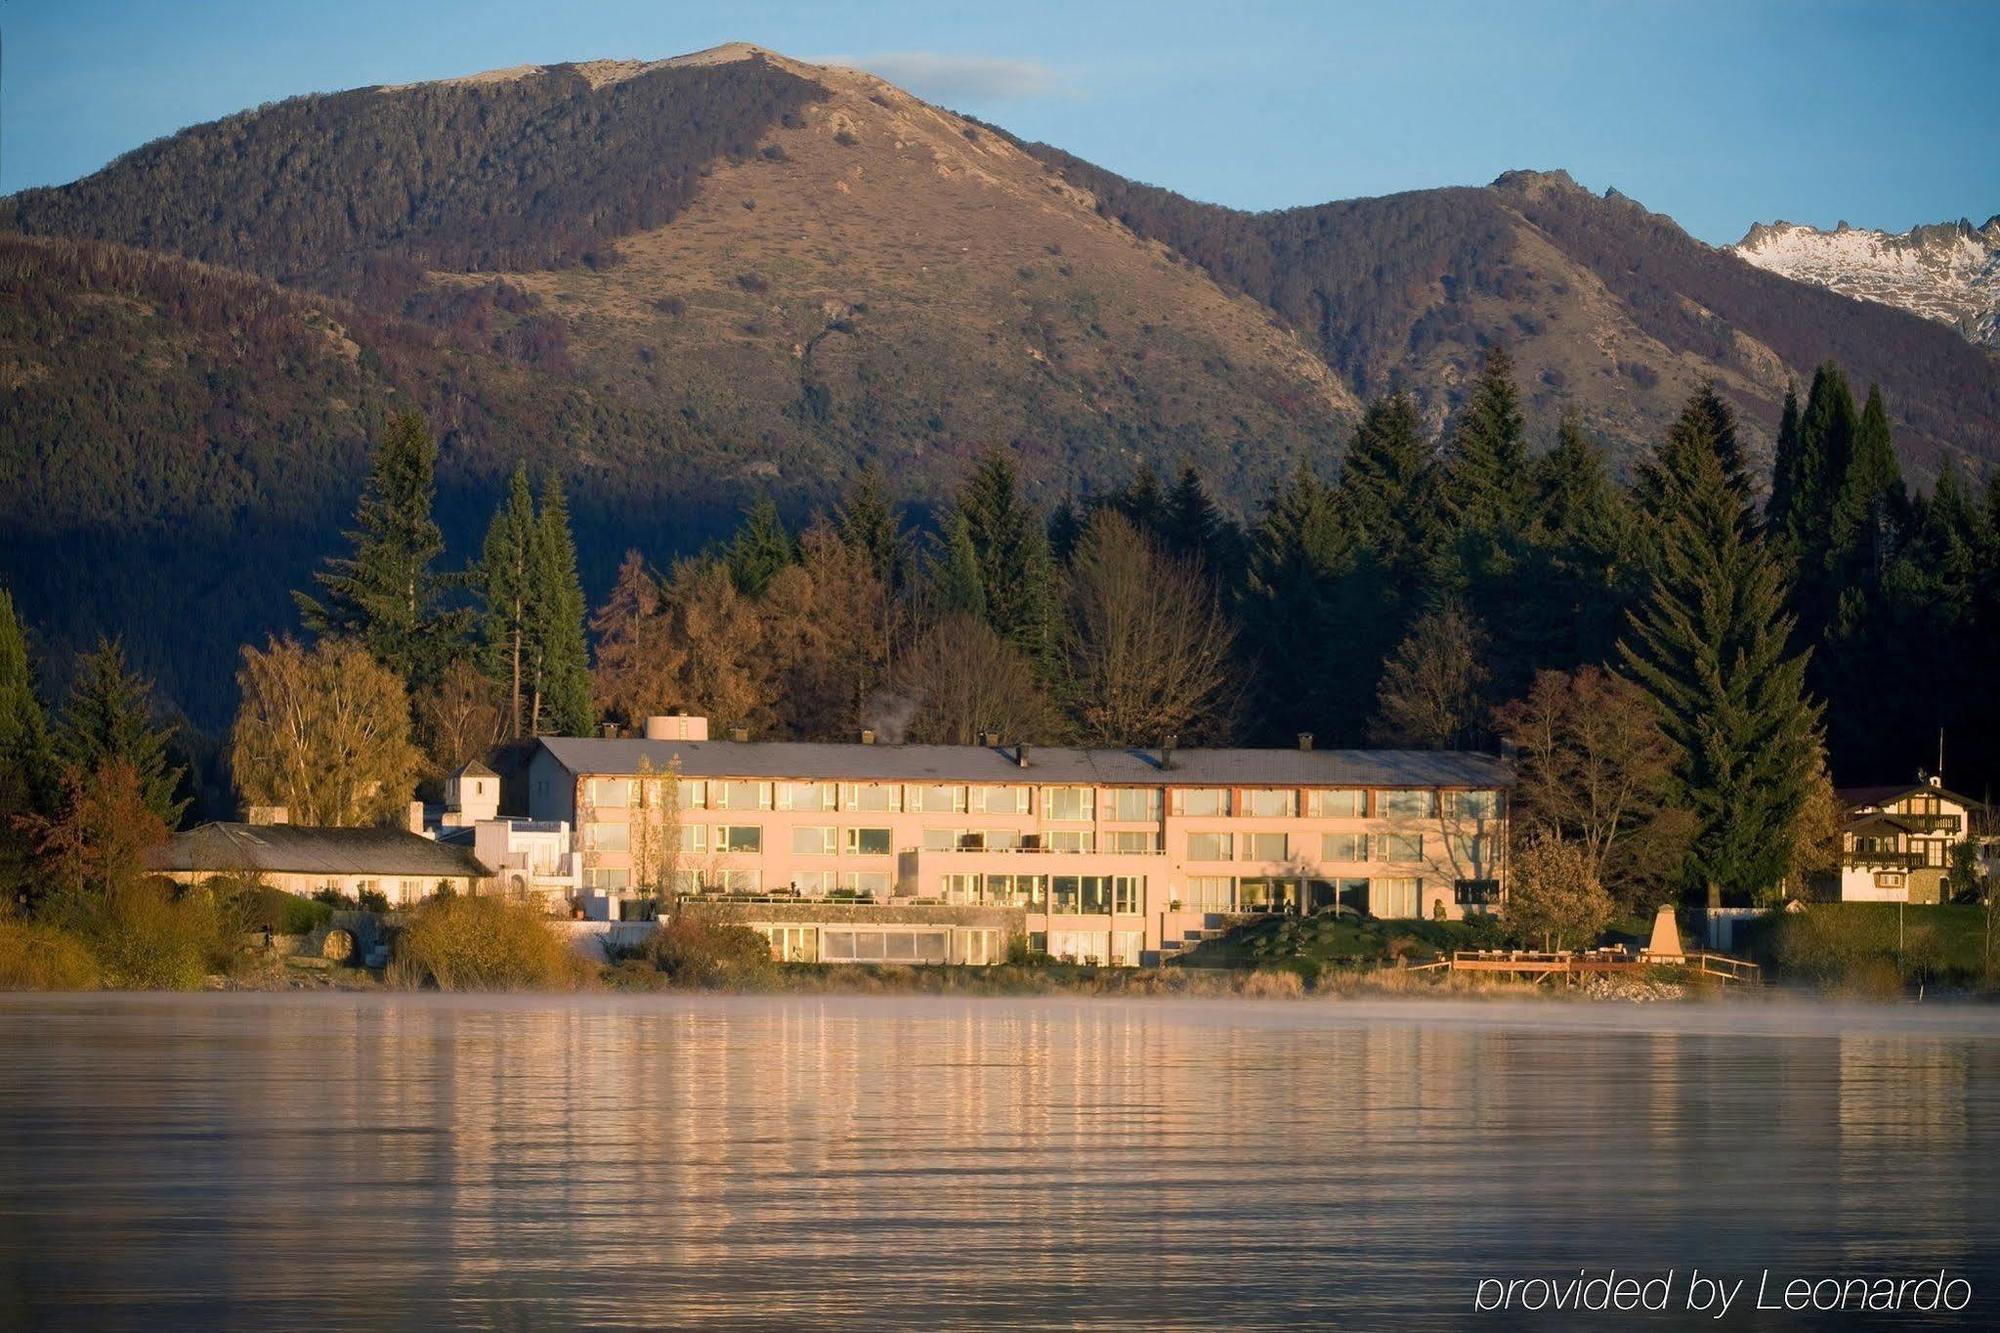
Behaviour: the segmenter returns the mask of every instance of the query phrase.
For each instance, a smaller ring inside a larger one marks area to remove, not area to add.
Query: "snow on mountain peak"
[[[1753,225],[1733,252],[1753,265],[1793,279],[1825,286],[1848,296],[1895,306],[1954,327],[1972,342],[2000,349],[2000,214],[1976,228],[1969,220],[1918,227],[1901,234],[1851,227],[1844,221],[1832,232],[1782,221]]]

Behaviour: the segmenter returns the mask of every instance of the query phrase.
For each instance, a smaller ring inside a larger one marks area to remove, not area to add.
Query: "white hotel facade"
[[[1313,750],[1166,750],[709,741],[703,718],[649,718],[646,738],[541,738],[527,768],[529,816],[575,828],[585,896],[595,915],[627,915],[641,899],[733,904],[729,916],[765,931],[780,957],[829,961],[1000,961],[1012,933],[1054,956],[1129,965],[1157,959],[1230,915],[1346,909],[1384,918],[1452,919],[1497,909],[1504,895],[1509,766],[1493,756],[1458,752]]]

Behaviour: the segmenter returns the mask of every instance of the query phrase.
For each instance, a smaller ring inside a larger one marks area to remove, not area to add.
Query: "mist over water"
[[[0,1324],[105,1328],[689,1325],[1437,1325],[1508,1321],[1471,1312],[1478,1279],[1701,1269],[1735,1276],[1962,1275],[1976,1294],[1962,1321],[1991,1324],[2000,1308],[2000,1012],[1765,1004],[1651,1007],[1436,1002],[1294,1003],[843,998],[644,998],[203,995],[0,998]]]

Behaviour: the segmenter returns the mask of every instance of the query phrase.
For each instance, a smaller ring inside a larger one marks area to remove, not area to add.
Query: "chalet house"
[[[1983,804],[1944,789],[1939,778],[1931,777],[1902,785],[1842,789],[1837,793],[1844,808],[1838,890],[1841,901],[1940,903],[1956,845],[1971,841],[1987,810]]]
[[[645,898],[707,908],[766,933],[779,957],[825,961],[998,962],[1011,936],[1053,956],[1128,965],[1163,957],[1231,915],[1343,909],[1386,918],[1452,919],[1498,910],[1504,895],[1509,766],[1493,756],[1451,752],[1315,750],[1304,736],[1297,750],[1070,749],[1053,747],[772,743],[709,740],[703,718],[649,718],[642,738],[541,738],[526,767],[530,816],[577,828],[584,903],[592,916],[621,918]]]

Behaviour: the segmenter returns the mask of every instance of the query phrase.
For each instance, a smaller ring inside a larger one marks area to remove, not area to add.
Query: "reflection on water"
[[[1558,1006],[847,999],[583,999],[219,995],[0,999],[0,1326],[596,1324],[1177,1324],[1466,1322],[1476,1279],[1596,1269],[1911,1275],[1947,1268],[1972,1279],[1981,1322],[2000,1309],[2000,1216],[1991,1194],[2000,1147],[2000,1020],[1977,1012],[1770,1007],[1608,1009]]]

